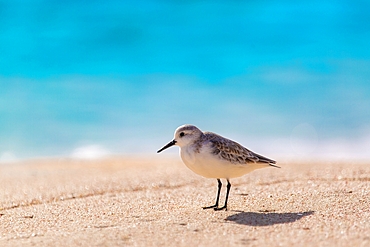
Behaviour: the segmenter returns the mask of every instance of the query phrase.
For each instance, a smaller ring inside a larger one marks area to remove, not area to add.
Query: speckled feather
[[[195,152],[200,152],[200,150],[205,143],[210,142],[212,146],[212,153],[222,159],[230,162],[236,164],[258,163],[275,164],[275,161],[255,153],[249,150],[238,143],[211,132],[204,132],[194,145],[195,145]]]

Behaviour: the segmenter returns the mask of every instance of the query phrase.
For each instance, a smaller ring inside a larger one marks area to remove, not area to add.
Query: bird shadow
[[[238,224],[252,226],[268,226],[278,224],[282,224],[291,223],[299,220],[307,216],[314,214],[314,211],[301,212],[289,213],[285,213],[263,212],[245,212],[241,211],[236,214],[228,216],[225,220],[234,222]]]

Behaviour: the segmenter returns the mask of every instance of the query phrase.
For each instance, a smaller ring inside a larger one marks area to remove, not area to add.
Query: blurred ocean
[[[94,158],[110,154],[153,153],[172,138],[174,130],[180,125],[191,122],[203,130],[216,132],[237,141],[255,151],[272,158],[285,157],[342,158],[370,158],[370,2],[359,0],[315,1],[189,1],[82,1],[0,0],[0,161],[5,162],[34,157],[59,156]],[[169,153],[179,152],[174,148]]]

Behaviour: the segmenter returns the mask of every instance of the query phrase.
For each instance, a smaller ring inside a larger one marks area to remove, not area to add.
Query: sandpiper
[[[180,156],[185,165],[195,173],[207,178],[216,178],[218,182],[218,188],[216,202],[213,206],[202,207],[206,209],[214,208],[214,210],[227,210],[227,205],[229,193],[231,186],[229,179],[239,177],[256,169],[272,166],[279,168],[274,160],[265,157],[249,150],[238,143],[211,132],[203,132],[194,125],[182,125],[176,129],[173,140],[156,152],[158,153],[174,145],[180,146]],[[219,207],[219,198],[222,185],[221,178],[227,179],[227,189],[224,207]]]

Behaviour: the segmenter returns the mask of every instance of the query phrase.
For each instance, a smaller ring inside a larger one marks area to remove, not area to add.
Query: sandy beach
[[[231,180],[232,184],[228,211],[203,210],[202,206],[213,205],[216,194],[216,180],[203,178],[194,174],[183,165],[179,157],[162,155],[143,157],[115,157],[99,160],[43,159],[0,165],[0,246],[370,246],[370,166],[368,162],[325,162],[313,161],[309,162],[279,161],[281,169],[267,168],[255,171],[240,178]],[[224,192],[221,197],[223,204]]]

